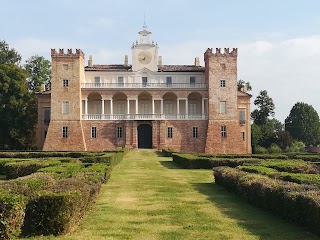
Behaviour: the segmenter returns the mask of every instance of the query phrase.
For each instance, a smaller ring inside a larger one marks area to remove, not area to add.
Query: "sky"
[[[4,40],[13,48],[22,55],[24,61],[33,55],[40,55],[50,60],[50,48],[74,49],[79,48],[86,54],[86,61],[91,54],[94,64],[121,64],[124,60],[124,55],[129,55],[129,64],[131,57],[131,49],[132,43],[138,40],[138,31],[142,30],[144,18],[149,29],[152,33],[152,39],[159,45],[159,54],[163,59],[163,64],[194,64],[194,58],[199,56],[201,65],[203,65],[203,55],[207,48],[238,48],[238,79],[249,81],[253,89],[252,93],[252,103],[261,90],[266,90],[275,103],[275,117],[283,122],[296,102],[304,102],[313,106],[320,115],[320,1],[316,0],[270,0],[266,1],[246,0],[200,0],[196,1],[184,0],[163,0],[159,1],[133,0],[110,1],[106,0],[47,0],[11,0],[1,2],[0,29],[0,40]]]

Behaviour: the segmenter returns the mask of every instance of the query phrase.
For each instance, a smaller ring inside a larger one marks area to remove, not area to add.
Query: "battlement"
[[[229,48],[224,48],[224,52],[222,54],[221,49],[222,48],[216,48],[215,52],[213,52],[212,48],[208,48],[205,53],[205,59],[208,55],[208,57],[212,56],[213,57],[229,57],[227,56],[233,57],[237,57],[238,55],[238,49],[236,48],[232,48],[232,51],[229,50]]]
[[[51,49],[51,57],[77,57],[82,56],[80,57],[84,58],[84,54],[81,49],[76,49],[75,53],[72,52],[72,49],[68,49],[66,54],[64,51],[64,49],[59,49],[59,51],[56,51],[56,49]]]

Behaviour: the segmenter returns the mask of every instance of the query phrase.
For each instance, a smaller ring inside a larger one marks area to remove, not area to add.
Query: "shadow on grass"
[[[253,206],[248,203],[243,199],[220,186],[214,183],[194,183],[193,186],[197,191],[207,196],[209,201],[210,201],[222,211],[227,216],[237,221],[237,223],[248,231],[262,239],[320,239],[303,228],[301,228],[286,222],[281,218],[266,211]]]
[[[160,164],[165,167],[169,169],[184,169],[182,168],[178,165],[172,161],[160,161]]]

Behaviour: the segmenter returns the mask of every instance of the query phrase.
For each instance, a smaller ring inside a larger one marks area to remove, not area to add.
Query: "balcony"
[[[111,88],[115,89],[132,88],[149,88],[153,89],[156,88],[175,89],[175,88],[182,89],[188,88],[195,89],[207,89],[208,87],[207,83],[81,83],[81,87],[84,88]]]
[[[183,114],[133,114],[83,114],[82,116],[82,120],[100,120],[98,121],[105,120],[207,120],[207,115],[197,114],[187,114],[189,115]]]

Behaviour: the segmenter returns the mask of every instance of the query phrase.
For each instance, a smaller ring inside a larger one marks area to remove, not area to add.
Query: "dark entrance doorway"
[[[138,148],[151,149],[152,149],[152,126],[148,124],[140,124],[138,127]]]

